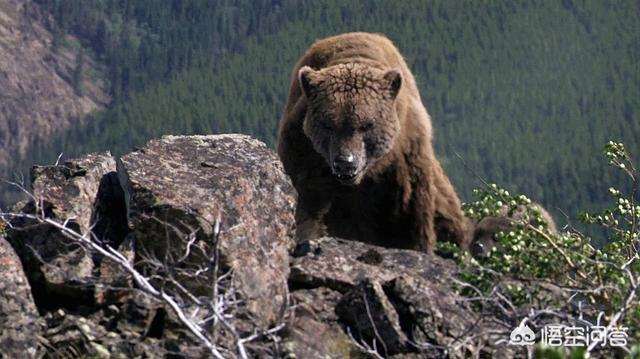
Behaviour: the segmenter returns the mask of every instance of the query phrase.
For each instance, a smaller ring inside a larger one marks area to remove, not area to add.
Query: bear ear
[[[307,66],[303,66],[298,73],[298,79],[301,89],[302,87],[303,92],[308,99],[311,96],[314,86],[312,83],[314,77],[315,71],[311,67]]]
[[[399,92],[402,84],[402,77],[400,71],[396,70],[397,69],[393,69],[386,72],[383,77],[388,83],[388,88],[390,92],[391,98],[395,98]]]

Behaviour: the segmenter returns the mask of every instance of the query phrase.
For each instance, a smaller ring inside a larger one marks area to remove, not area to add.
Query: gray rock
[[[293,286],[307,287],[327,287],[344,293],[350,290],[364,279],[368,279],[381,283],[386,283],[398,277],[405,276],[412,276],[428,280],[434,286],[450,287],[459,269],[453,261],[434,256],[429,256],[415,251],[385,248],[369,245],[363,243],[336,238],[321,238],[319,239],[300,243],[294,252],[298,252],[298,257],[293,258],[291,265],[291,273],[290,280]],[[307,247],[303,254],[299,251],[300,247]]]
[[[123,268],[108,258],[103,258],[98,269],[99,273],[95,289],[95,300],[97,305],[105,305],[115,303],[124,303],[129,299],[133,285],[133,280],[130,274]],[[123,256],[132,267],[134,265],[135,257],[135,253],[132,236],[128,236],[116,250]]]
[[[359,351],[353,344],[348,336],[343,332],[338,324],[327,324],[307,315],[298,316],[289,324],[286,339],[283,344],[285,357],[294,358],[317,359],[337,359],[350,358],[358,355]]]
[[[436,356],[441,355],[446,351],[449,357],[467,357],[476,351],[479,341],[472,341],[465,345],[463,341],[468,334],[481,334],[487,328],[481,324],[479,315],[471,310],[457,295],[452,286],[432,286],[429,282],[417,277],[402,276],[384,284],[384,292],[392,303],[398,314],[402,328],[419,353]],[[482,342],[493,341],[493,338],[485,337]]]
[[[400,359],[432,357],[514,357],[519,349],[497,345],[507,324],[494,331],[501,318],[488,307],[478,310],[458,295],[457,280],[461,273],[453,261],[410,250],[390,249],[334,238],[320,238],[293,245],[295,193],[276,156],[261,142],[242,135],[214,136],[169,136],[149,142],[145,147],[115,162],[108,154],[91,155],[56,166],[35,168],[33,187],[47,216],[60,220],[72,218],[69,225],[81,233],[91,232],[103,242],[112,246],[157,286],[172,296],[185,312],[203,321],[206,333],[215,333],[214,343],[231,351],[237,350],[237,337],[256,336],[246,347],[252,357],[323,358],[370,358],[363,347],[375,344],[380,356]],[[187,357],[205,357],[207,351],[182,325],[173,311],[157,300],[135,289],[129,274],[109,260],[87,252],[51,226],[26,220],[14,220],[6,238],[20,257],[38,308],[43,313],[44,325],[29,297],[29,287],[19,273],[20,263],[0,239],[0,270],[12,273],[0,285],[0,329],[0,351],[15,341],[15,348],[36,354],[38,341],[12,329],[14,322],[38,333],[43,350],[68,356],[115,357],[162,357],[176,352]],[[201,303],[210,302],[216,278],[217,295],[226,297],[225,315],[234,332],[211,320],[211,308]],[[286,326],[281,332],[260,336],[260,332],[283,320]],[[35,202],[22,205],[24,212],[35,211]],[[2,323],[4,313],[14,321]],[[219,278],[226,271],[233,275]]]
[[[327,287],[342,293],[342,298],[333,305],[339,320],[357,340],[371,347],[375,340],[379,354],[390,356],[411,357],[415,354],[424,357],[446,357],[460,358],[475,354],[484,346],[493,347],[494,338],[482,335],[489,328],[458,294],[455,288],[455,279],[458,269],[452,261],[435,256],[409,250],[390,249],[332,238],[322,238],[300,244],[294,253],[298,256],[292,260],[290,284],[293,288],[314,288]],[[469,333],[480,334],[468,341],[459,340]]]
[[[336,304],[342,296],[340,292],[324,287],[318,287],[320,288],[304,289],[300,289],[296,290],[291,293],[292,305],[296,307],[296,313],[301,314],[309,315],[324,322],[337,323],[338,319],[334,309]]]
[[[112,193],[109,189],[119,186],[106,180],[116,174],[115,161],[109,153],[86,155],[79,159],[66,161],[64,165],[52,166],[35,166],[32,170],[32,192],[36,200],[28,202],[20,211],[27,213],[43,213],[46,217],[62,222],[67,222],[67,226],[81,234],[86,234],[93,229],[93,233],[106,243],[112,244],[122,240],[114,236],[122,236],[126,231],[125,213],[113,209],[113,203],[119,202],[99,192]],[[52,225],[38,223],[31,220],[17,219],[12,222],[14,229],[9,232],[7,238],[21,259],[32,287],[36,303],[41,308],[71,307],[81,305],[91,305],[93,301],[93,272],[95,264],[91,254],[72,240],[66,237]],[[101,202],[100,197],[106,198]]]
[[[96,154],[88,154],[78,159],[66,161],[63,165],[53,166],[34,166],[31,171],[32,182],[31,187],[33,195],[38,199],[43,200],[56,218],[63,220],[71,219],[79,225],[79,229],[83,234],[88,232],[90,227],[94,222],[94,207],[103,176],[116,171],[116,162],[109,152]]]
[[[61,309],[47,313],[44,317],[47,323],[47,328],[42,335],[46,345],[47,352],[50,356],[66,358],[88,357],[95,358],[103,357],[120,358],[161,358],[167,355],[167,345],[176,347],[182,342],[194,346],[193,342],[188,341],[183,338],[179,339],[175,338],[160,340],[154,337],[149,337],[145,335],[146,316],[149,311],[135,305],[134,300],[125,305],[123,311],[107,308],[88,314],[78,315]]]
[[[44,322],[40,318],[32,297],[30,287],[22,268],[21,262],[7,241],[0,235],[0,357],[12,358],[35,358],[40,349],[38,337],[42,331]]]
[[[295,313],[287,327],[284,337],[283,346],[286,357],[318,359],[346,358],[359,357],[361,352],[343,330],[334,309],[342,294],[329,288],[322,287],[311,289],[300,289],[291,293],[292,303],[295,308]]]
[[[52,309],[62,306],[75,306],[92,303],[92,272],[94,265],[90,255],[79,245],[63,235],[51,225],[45,224],[36,224],[32,221],[22,220],[13,221],[14,230],[9,231],[7,238],[20,256],[23,266],[32,288],[35,301],[38,307],[42,309]]]
[[[386,356],[410,350],[411,345],[406,335],[401,328],[399,316],[393,305],[387,297],[380,283],[366,279],[345,294],[337,304],[335,310],[343,323],[345,323],[356,340],[370,343],[372,347],[377,347],[379,352]]]
[[[261,142],[244,135],[216,135],[212,136],[166,136],[161,139],[150,141],[145,147],[122,158],[129,182],[131,223],[139,253],[143,251],[151,256],[168,261],[184,258],[183,266],[205,266],[215,254],[211,247],[216,240],[222,265],[233,270],[236,286],[240,291],[249,311],[262,327],[281,317],[287,298],[288,253],[292,245],[291,238],[295,197],[295,192],[274,153]],[[185,276],[183,284],[202,296],[210,293],[211,282],[196,283]],[[221,218],[222,230],[216,239],[214,233],[217,218]],[[189,255],[184,257],[189,240],[191,244]]]

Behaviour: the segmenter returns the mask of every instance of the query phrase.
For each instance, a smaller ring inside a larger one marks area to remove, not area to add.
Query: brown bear
[[[475,226],[472,239],[470,246],[470,253],[477,258],[483,258],[488,257],[494,248],[499,249],[500,247],[495,235],[501,232],[506,232],[512,229],[518,223],[530,223],[528,211],[526,207],[520,206],[515,212],[509,215],[506,207],[502,209],[498,217],[491,216],[481,219]],[[557,226],[551,214],[539,203],[533,202],[530,207],[539,211],[541,218],[545,223],[550,234],[559,234]]]
[[[466,250],[470,237],[467,221],[462,212],[458,196],[435,156],[432,144],[431,120],[421,100],[416,82],[402,56],[390,40],[382,35],[366,33],[348,33],[316,41],[295,65],[287,103],[280,122],[277,151],[299,195],[296,212],[297,238],[302,239],[327,235],[390,247],[412,249],[433,253],[438,233],[441,240],[453,241]]]

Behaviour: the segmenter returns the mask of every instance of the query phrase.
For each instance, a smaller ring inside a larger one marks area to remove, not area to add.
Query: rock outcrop
[[[263,144],[244,135],[220,135],[216,136],[166,136],[159,140],[152,140],[143,149],[124,156],[122,160],[128,176],[130,196],[130,220],[137,245],[161,259],[173,252],[177,258],[184,253],[191,238],[201,253],[212,253],[208,243],[217,240],[222,265],[233,270],[236,288],[242,293],[248,309],[262,327],[266,327],[282,315],[287,300],[288,254],[291,244],[291,234],[295,201],[294,191],[273,152]],[[200,256],[194,250],[190,262],[197,266],[207,262],[208,258]],[[209,292],[213,282],[194,284],[195,292]],[[219,234],[214,233],[217,220],[222,229]],[[190,278],[182,278],[187,284]]]
[[[15,358],[35,358],[39,349],[38,335],[42,333],[44,321],[40,318],[32,297],[30,287],[21,265],[20,260],[4,237],[0,236],[0,329],[0,357]]]
[[[66,221],[68,227],[83,235],[95,234],[99,240],[113,245],[115,239],[111,240],[104,235],[113,232],[123,232],[126,226],[124,212],[103,213],[108,206],[118,206],[117,198],[108,198],[101,203],[99,199],[104,199],[104,193],[109,192],[104,183],[116,173],[115,159],[108,153],[88,155],[80,159],[70,161],[58,166],[34,166],[31,172],[31,192],[37,200],[29,202],[22,206],[21,212],[35,214],[44,213],[49,218],[54,219],[62,223]],[[44,308],[54,308],[64,301],[66,306],[81,305],[92,305],[89,299],[93,297],[93,272],[96,265],[89,252],[49,224],[27,219],[17,219],[12,222],[18,229],[8,238],[21,258],[32,287],[38,306]]]
[[[338,324],[348,329],[356,340],[373,346],[373,342],[385,356],[414,354],[418,357],[467,357],[471,355],[497,355],[491,345],[485,348],[485,343],[491,343],[501,338],[491,338],[488,334],[480,340],[464,341],[465,333],[484,333],[490,329],[463,299],[456,294],[455,286],[458,270],[453,261],[409,250],[389,249],[334,238],[323,238],[299,244],[294,254],[291,266],[290,288],[296,293],[297,289],[307,291],[311,288],[332,290],[323,296],[324,308],[310,310],[317,316],[321,316],[327,306],[338,316],[323,320],[329,325]],[[295,295],[306,308],[313,308],[318,299]],[[504,347],[500,350],[507,357],[511,352]]]
[[[509,357],[516,354],[515,349],[494,343],[501,337],[491,337],[493,326],[457,294],[458,267],[450,260],[409,250],[383,248],[336,238],[320,238],[295,244],[293,237],[295,193],[275,154],[262,143],[245,135],[219,135],[215,136],[166,136],[116,160],[107,153],[87,155],[59,166],[35,167],[31,189],[37,200],[19,206],[23,213],[43,215],[88,237],[106,248],[112,248],[163,293],[171,295],[179,307],[204,328],[226,358],[238,355],[241,347],[252,357],[321,358],[364,358],[375,350],[380,357],[403,358],[486,356]],[[127,357],[158,357],[178,353],[185,357],[202,357],[210,353],[183,325],[173,309],[155,297],[144,293],[129,273],[108,258],[65,236],[55,226],[32,219],[12,218],[5,236],[20,258],[22,266],[9,247],[0,239],[0,267],[9,299],[0,304],[0,312],[42,334],[28,338],[2,333],[0,340],[18,341],[15,350],[36,356],[47,353],[66,356]],[[20,272],[23,267],[29,284]]]

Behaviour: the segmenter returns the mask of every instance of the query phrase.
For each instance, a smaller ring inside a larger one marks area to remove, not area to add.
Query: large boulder
[[[40,318],[32,297],[30,287],[19,259],[5,238],[0,236],[0,345],[0,357],[13,358],[35,358],[39,350],[39,336],[42,331],[44,323]]]
[[[94,234],[106,244],[117,244],[126,231],[126,213],[118,207],[118,203],[123,203],[122,191],[113,179],[116,175],[116,160],[108,153],[86,155],[81,158],[69,160],[60,165],[44,166],[34,166],[31,172],[31,190],[33,198],[18,209],[22,212],[46,216],[83,235]],[[10,231],[7,237],[21,259],[32,287],[37,306],[44,308],[69,307],[83,305],[91,305],[93,301],[93,274],[97,262],[87,250],[66,236],[52,225],[22,218],[11,220],[14,230]]]
[[[172,263],[174,267],[187,268],[206,267],[214,256],[220,258],[220,265],[233,271],[234,288],[238,289],[250,314],[259,327],[266,327],[281,317],[287,302],[287,280],[289,272],[288,252],[292,247],[291,235],[294,217],[295,192],[274,153],[261,142],[243,134],[202,136],[167,136],[149,142],[141,149],[123,157],[122,162],[128,178],[130,222],[138,251],[163,263]],[[210,294],[215,278],[199,282],[188,275],[181,277],[179,272],[175,278],[196,296]]]
[[[182,308],[191,315],[196,315],[194,300],[214,303],[225,296],[220,308],[237,331],[218,336],[215,343],[230,348],[235,348],[236,335],[246,336],[281,322],[289,303],[287,283],[294,217],[295,192],[274,153],[261,142],[242,135],[216,136],[167,136],[117,160],[107,153],[86,155],[54,166],[37,166],[33,168],[32,200],[16,206],[15,210],[52,219],[117,250],[165,292],[173,296]],[[26,218],[12,217],[7,237],[20,256],[33,291],[36,305],[44,316],[41,340],[46,348],[70,355],[100,356],[107,351],[123,354],[201,351],[201,347],[188,336],[173,311],[152,297],[136,291],[131,276],[107,257],[103,257],[66,237],[53,225]],[[211,318],[212,312],[202,305],[199,318]],[[156,279],[172,277],[180,288]],[[204,275],[191,276],[198,268],[205,269]],[[193,296],[186,295],[181,289],[188,289]]]

